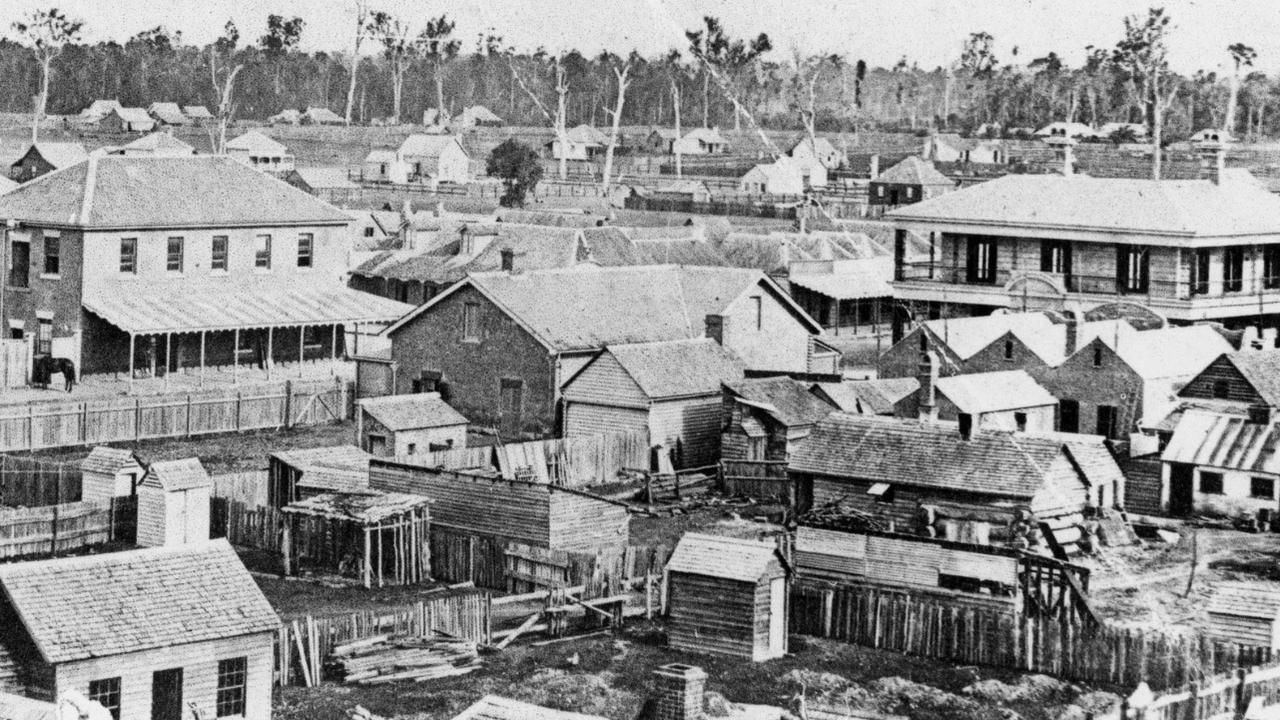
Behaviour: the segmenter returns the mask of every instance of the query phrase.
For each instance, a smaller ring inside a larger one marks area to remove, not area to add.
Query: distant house
[[[729,143],[720,133],[719,128],[698,128],[688,131],[678,140],[674,142],[673,150],[682,155],[702,155],[727,153],[729,149]]]
[[[928,383],[922,376],[917,401],[917,414],[927,412],[937,419],[957,422],[961,416],[967,416],[977,428],[1015,431],[1043,432],[1055,430],[1057,400],[1023,369],[997,372],[969,374],[931,379]],[[918,417],[905,412],[900,417]]]
[[[711,192],[706,183],[699,180],[676,180],[658,185],[650,194],[654,200],[671,200],[698,203],[709,203],[712,198]]]
[[[504,124],[504,120],[484,105],[474,105],[464,109],[457,118],[451,120],[450,125],[455,128],[486,127],[499,127]]]
[[[0,565],[0,626],[5,627],[5,645],[28,695],[50,701],[78,691],[105,707],[118,720],[180,720],[193,717],[271,720],[274,654],[279,618],[226,540],[207,541],[197,544]]]
[[[305,112],[301,115],[302,124],[337,125],[346,125],[345,119],[327,108],[319,107],[308,107]]]
[[[190,124],[190,120],[182,111],[178,104],[170,102],[153,102],[147,109],[147,113],[159,124],[163,126],[185,126]]]
[[[1206,635],[1218,642],[1271,650],[1280,650],[1280,594],[1273,589],[1246,582],[1216,582],[1206,607],[1207,620]]]
[[[788,600],[791,569],[774,542],[742,539],[688,532],[680,540],[667,563],[664,573],[668,590],[667,621],[669,645],[678,651],[727,655],[759,662],[786,655],[788,646]]]
[[[645,142],[646,149],[653,153],[662,154],[674,154],[675,150],[675,143],[679,140],[680,136],[678,132],[672,128],[668,128],[654,127],[646,137]]]
[[[359,402],[359,418],[357,434],[362,448],[374,456],[401,456],[466,446],[468,419],[447,404],[438,392],[424,392],[364,399]]]
[[[192,106],[184,106],[181,111],[197,126],[202,126],[216,119],[214,115],[210,113],[207,107],[202,105],[196,105]]]
[[[204,542],[210,538],[210,501],[212,481],[197,457],[177,460],[153,461],[138,486],[137,543],[142,546],[169,546]]]
[[[250,130],[228,141],[226,145],[227,155],[262,171],[281,174],[291,172],[295,166],[294,156],[285,145],[255,130]]]
[[[835,410],[834,406],[811,392],[807,383],[783,376],[741,380],[724,384],[721,409],[721,458],[727,460],[786,461],[804,444],[815,424]]]
[[[953,133],[936,133],[929,136],[925,141],[921,155],[924,160],[935,162],[984,164],[1000,165],[1008,162],[1008,156],[1004,144],[998,141],[972,138],[965,138]]]
[[[705,467],[718,459],[722,383],[741,381],[744,370],[742,361],[714,340],[704,338],[608,346],[563,384],[565,436],[592,435],[635,429],[647,429],[651,446],[662,445],[674,453],[676,467]]]
[[[457,184],[466,184],[470,178],[470,157],[458,138],[451,135],[430,135],[417,133],[405,138],[397,152],[399,159],[408,165],[410,171],[409,180],[415,179]]]
[[[77,117],[77,120],[83,123],[95,124],[113,111],[122,107],[120,103],[116,100],[109,100],[99,99],[92,102],[90,106],[81,111]]]
[[[97,123],[99,130],[106,133],[145,133],[153,131],[156,126],[156,121],[142,108],[122,108],[114,108]]]
[[[1206,128],[1195,132],[1191,136],[1188,141],[1193,144],[1198,143],[1227,143],[1235,141],[1235,137],[1226,131],[1215,128]]]
[[[739,179],[739,191],[746,193],[760,195],[801,195],[806,191],[804,171],[797,163],[785,162],[780,159],[772,163],[755,165]]]
[[[1171,438],[1162,453],[1162,487],[1160,495],[1160,509],[1173,516],[1206,515],[1254,517],[1259,510],[1276,510],[1280,495],[1280,417],[1273,417],[1265,411],[1244,416],[1205,409],[1193,409],[1183,412]]]
[[[607,345],[712,337],[734,352],[750,368],[783,372],[835,372],[839,355],[825,344],[820,328],[776,284],[758,271],[717,267],[646,266],[507,272],[471,273],[385,330],[392,343],[391,359],[398,364],[396,392],[432,390],[439,381],[448,383],[451,403],[474,423],[499,427],[504,438],[551,434],[557,425],[561,386]]]
[[[275,115],[270,116],[267,120],[268,125],[286,124],[293,125],[297,125],[302,123],[302,113],[295,109],[285,109]]]
[[[50,172],[82,162],[88,158],[88,152],[81,143],[63,142],[51,143],[43,142],[31,145],[21,157],[11,165],[9,177],[18,182],[26,182]]]
[[[785,163],[799,167],[801,173],[802,181],[806,188],[819,188],[826,187],[828,183],[828,169],[821,159],[803,153],[797,157],[783,156],[778,158],[775,163]]]
[[[892,206],[917,202],[929,199],[956,189],[956,183],[936,169],[932,163],[914,156],[910,156],[872,179],[869,186],[868,204]]]
[[[1098,137],[1099,133],[1088,125],[1076,122],[1066,122],[1058,121],[1045,126],[1035,131],[1034,136],[1038,138],[1064,137],[1077,140],[1082,139]]]
[[[546,144],[551,157],[557,160],[563,158],[570,160],[592,160],[603,155],[608,139],[603,133],[593,127],[583,124],[567,130],[563,139],[556,137]]]
[[[196,151],[194,147],[166,132],[153,132],[114,150],[112,154],[140,156],[188,156],[195,155]]]
[[[1274,412],[1280,409],[1280,350],[1247,350],[1225,353],[1214,360],[1200,373],[1187,382],[1178,393],[1179,398],[1188,400],[1211,401],[1224,407],[1233,407],[1243,410],[1259,406]]]
[[[812,159],[816,160],[829,170],[839,169],[845,162],[844,153],[834,147],[826,137],[818,137],[815,141],[805,137],[798,142],[790,149],[788,154],[794,159]]]
[[[375,182],[387,182],[401,184],[408,183],[412,170],[412,166],[401,158],[397,150],[386,148],[372,150],[365,158],[363,164],[363,178]]]
[[[331,202],[344,202],[356,196],[362,187],[350,180],[345,169],[339,168],[296,168],[284,176],[286,182],[315,196]]]

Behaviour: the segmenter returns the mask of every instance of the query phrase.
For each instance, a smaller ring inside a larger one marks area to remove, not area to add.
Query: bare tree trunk
[[[434,77],[436,89],[436,97],[437,107],[442,119],[445,112],[444,105],[443,76],[442,59],[437,59],[434,65]]]
[[[609,144],[606,151],[605,162],[602,175],[602,187],[606,197],[609,193],[609,184],[611,179],[614,155],[618,140],[622,115],[626,94],[629,84],[628,77],[631,67],[629,63],[623,65],[620,69],[615,67],[614,72],[618,85],[618,91],[616,104],[612,114],[613,119]]]
[[[561,180],[567,180],[567,153],[568,149],[566,100],[568,91],[567,81],[563,67],[558,57],[555,68],[556,74],[556,90],[558,99],[556,120],[555,124],[557,136],[560,142],[559,175]]]
[[[401,121],[402,94],[404,69],[399,60],[393,60],[392,68],[393,96],[393,115],[394,123],[398,125]]]
[[[351,72],[348,89],[344,116],[347,124],[351,125],[354,108],[355,93],[357,84],[357,78],[360,61],[359,51],[362,43],[367,10],[363,0],[357,0],[356,4],[357,16],[355,36],[351,64]]]
[[[709,128],[709,81],[710,71],[704,60],[703,75],[703,128]]]
[[[1229,93],[1227,107],[1223,125],[1224,132],[1229,133],[1234,132],[1240,84],[1239,69],[1238,64],[1230,78]]]
[[[675,159],[676,174],[677,178],[682,178],[682,156],[680,143],[681,133],[681,98],[679,85],[678,81],[673,79],[672,84],[673,111],[674,113],[674,126],[676,139],[672,146],[674,151]]]

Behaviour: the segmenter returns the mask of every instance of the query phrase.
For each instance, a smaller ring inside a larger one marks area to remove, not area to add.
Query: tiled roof
[[[918,391],[920,384],[918,379],[913,377],[884,378],[861,380],[848,380],[837,383],[815,383],[814,387],[819,389],[836,404],[837,409],[846,412],[860,412],[868,414],[891,414],[895,411],[897,403]]]
[[[225,156],[160,157],[111,155],[91,158],[77,165],[41,176],[0,198],[0,216],[34,224],[102,229],[253,227],[350,224],[349,215],[301,190]]]
[[[986,429],[977,432],[968,440],[963,439],[954,425],[946,423],[930,423],[871,415],[857,415],[837,412],[820,421],[790,460],[790,471],[1007,497],[1030,499],[1041,489],[1052,462],[1063,452],[1064,443],[1050,438]]]
[[[775,559],[780,560],[777,547],[773,542],[761,541],[698,533],[686,533],[681,538],[668,561],[666,568],[668,572],[677,572],[754,583],[764,576]]]
[[[1267,423],[1251,423],[1249,417],[1194,408],[1184,411],[1162,456],[1162,461],[1183,463],[1250,472],[1280,474],[1280,421],[1274,420]]]
[[[127,293],[114,286],[86,294],[82,301],[84,308],[126,332],[155,333],[316,325],[357,322],[387,322],[405,315],[413,306],[329,282],[190,283],[179,281],[158,281],[145,284],[133,283]]]
[[[292,503],[281,509],[285,514],[307,515],[363,523],[377,522],[427,506],[430,500],[423,495],[370,491],[357,493],[325,493]]]
[[[1008,175],[896,210],[887,215],[891,220],[915,220],[1120,233],[1146,233],[1169,236],[1208,237],[1280,233],[1280,198],[1262,189],[1243,183],[1216,184],[1201,180],[1164,180],[1106,179],[1077,176],[1032,175]]]
[[[80,464],[81,471],[109,475],[113,475],[120,470],[135,464],[142,465],[133,451],[127,449],[104,446],[95,446]]]
[[[468,423],[468,419],[445,402],[437,392],[394,395],[360,400],[360,407],[384,426],[393,431],[464,425]]]
[[[46,663],[56,664],[96,657],[106,657],[272,631],[279,627],[278,617],[229,544],[224,539],[204,543],[0,565],[0,584]]]
[[[235,138],[228,141],[226,145],[228,150],[246,151],[251,154],[274,156],[289,154],[286,146],[256,130],[250,130]]]
[[[1241,582],[1221,582],[1215,584],[1206,609],[1208,613],[1260,619],[1274,621],[1280,618],[1280,592],[1253,584]]]
[[[41,142],[33,146],[36,151],[44,160],[57,169],[65,168],[83,161],[90,157],[84,146],[79,143],[69,142]]]
[[[733,395],[767,411],[782,424],[789,427],[813,425],[834,411],[833,407],[812,393],[807,384],[785,376],[747,379],[724,384]]]
[[[1280,407],[1280,350],[1251,350],[1226,353],[1226,358],[1253,387],[1265,402],[1273,407]]]
[[[915,156],[909,156],[882,173],[879,177],[873,179],[874,182],[929,186],[955,187],[956,183],[936,169],[932,163]]]
[[[963,413],[976,414],[1056,405],[1056,399],[1023,369],[1006,371],[966,374],[937,378],[936,388],[939,393],[946,396]]]
[[[605,351],[613,356],[650,399],[656,399],[708,394],[719,394],[722,383],[740,380],[744,373],[744,363],[733,353],[710,338],[649,343],[610,345]]]
[[[453,720],[608,720],[604,717],[553,709],[494,695],[487,695],[453,718]]]
[[[151,463],[143,480],[143,484],[152,487],[159,487],[167,491],[179,491],[212,486],[212,482],[207,472],[198,458],[185,458],[183,459],[156,461]]]

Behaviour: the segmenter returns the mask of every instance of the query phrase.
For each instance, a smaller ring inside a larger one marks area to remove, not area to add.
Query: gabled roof
[[[95,117],[100,118],[108,114],[114,109],[122,107],[118,100],[102,99],[98,99],[91,102],[90,106],[81,111],[81,117]]]
[[[279,618],[226,540],[216,540],[203,543],[0,565],[0,585],[46,664],[56,664],[98,657],[107,657],[260,633],[273,633],[279,626]]]
[[[0,197],[0,215],[34,225],[104,229],[262,227],[293,225],[348,225],[351,219],[343,212],[301,190],[225,156],[202,156],[180,157],[111,155],[91,158],[77,165],[41,176]]]
[[[977,414],[1056,405],[1058,401],[1023,369],[1006,371],[966,374],[937,378],[936,390],[948,399],[963,413]]]
[[[438,392],[386,396],[361,400],[359,406],[381,424],[392,431],[411,430],[462,425],[469,423],[468,419],[444,401]]]
[[[600,228],[583,228],[583,246],[588,260],[602,266],[651,265],[730,266],[729,262],[715,245],[700,239],[680,239],[677,232],[675,238],[661,238],[645,239],[655,234],[643,232],[641,228],[626,228],[608,226]]]
[[[668,561],[666,568],[668,572],[706,576],[742,582],[755,583],[767,574],[772,563],[776,561],[785,571],[786,567],[775,543],[699,533],[686,533],[681,538]]]
[[[1206,609],[1207,613],[1274,621],[1280,618],[1280,592],[1254,584],[1242,582],[1220,582],[1215,584]]]
[[[1273,407],[1280,407],[1280,350],[1268,349],[1266,350],[1250,350],[1224,353],[1221,357],[1233,366],[1267,404]]]
[[[500,271],[502,250],[512,250],[514,266],[519,272],[570,267],[578,263],[581,246],[581,231],[575,228],[567,228],[507,223],[481,225],[445,221],[440,222],[436,237],[413,249],[390,250],[376,254],[353,271],[359,275],[431,282],[441,284],[460,281],[469,273]],[[461,253],[460,230],[463,226],[476,237],[477,251],[470,254]]]
[[[498,123],[502,123],[502,118],[498,116],[491,110],[485,106],[481,105],[474,105],[464,109],[461,114],[459,119],[466,124],[467,122],[474,123],[481,122]]]
[[[784,376],[748,379],[724,383],[727,392],[753,406],[763,410],[780,423],[788,427],[797,427],[813,425],[833,412],[835,408],[812,393],[806,383]]]
[[[871,181],[879,183],[930,186],[936,186],[954,188],[956,183],[936,169],[932,163],[915,156],[910,156],[893,166]]]
[[[139,153],[158,155],[163,154],[167,155],[188,156],[196,154],[194,147],[166,132],[153,132],[137,139],[119,148],[117,152],[122,154]]]
[[[752,167],[743,177],[745,177],[753,172],[758,172],[764,174],[767,180],[785,179],[789,174],[793,178],[802,176],[803,171],[798,165],[793,162],[783,162],[781,158],[771,163],[765,164],[758,164]]]
[[[186,125],[189,121],[187,117],[176,103],[168,102],[153,102],[147,109],[148,113],[164,123],[171,125]]]
[[[1028,437],[1038,437],[1062,443],[1066,446],[1077,469],[1091,487],[1105,486],[1118,487],[1125,482],[1125,476],[1108,444],[1107,439],[1100,435],[1051,431],[1035,431],[1021,434]]]
[[[256,130],[250,130],[227,142],[226,147],[229,150],[243,151],[250,154],[269,156],[279,156],[289,154],[288,147]]]
[[[268,118],[268,123],[274,124],[279,122],[297,124],[301,121],[302,113],[296,109],[288,108]]]
[[[680,135],[678,131],[673,128],[653,127],[650,132],[650,135],[656,135],[665,140],[674,140],[679,139]]]
[[[553,709],[494,695],[487,695],[453,718],[453,720],[608,720],[604,717]]]
[[[788,155],[795,156],[797,151],[805,152],[814,151],[809,154],[816,156],[824,156],[830,154],[839,154],[839,152],[831,142],[826,137],[817,137],[815,141],[807,137],[803,137],[788,150]]]
[[[344,118],[327,108],[319,107],[308,107],[303,115],[314,122],[344,122]]]
[[[1027,313],[1000,313],[991,315],[933,320],[924,322],[923,326],[936,338],[942,341],[949,350],[962,360],[971,357],[1010,331],[1020,338],[1026,335],[1037,335],[1049,332],[1054,324],[1051,318],[1042,312]]]
[[[811,333],[819,334],[822,330],[773,282],[758,271],[731,268],[664,266],[603,268],[586,267],[513,273],[477,273],[469,276],[399,320],[385,331],[390,336],[423,312],[429,311],[462,287],[474,287],[553,352],[596,350],[607,345],[703,337],[706,315],[724,312],[730,303],[755,286],[773,294]]]
[[[721,248],[726,258],[735,266],[756,268],[770,274],[788,272],[796,262],[817,261],[892,259],[890,253],[880,244],[861,232],[818,231],[807,233],[773,231],[766,234],[734,232],[723,240]],[[888,274],[882,279],[887,281],[892,275],[892,264],[887,267]]]
[[[404,158],[419,158],[438,159],[447,147],[455,144],[465,151],[461,143],[455,135],[436,135],[420,133],[416,133],[407,137],[399,147],[399,155]]]
[[[1248,417],[1192,407],[1183,413],[1162,455],[1163,462],[1175,462],[1241,471],[1280,474],[1280,421],[1274,419],[1266,423],[1252,423]]]
[[[571,142],[576,144],[597,145],[603,145],[608,142],[608,138],[599,130],[591,126],[585,124],[581,124],[566,131],[565,136]]]
[[[741,380],[746,365],[735,354],[712,339],[697,339],[614,345],[606,347],[602,354],[611,355],[651,400],[699,395],[719,395],[723,383]],[[566,392],[576,378],[591,367],[590,363],[565,384]]]
[[[696,128],[689,131],[683,136],[682,140],[692,140],[711,145],[722,145],[727,144],[727,140],[721,135],[718,128]]]
[[[135,453],[128,449],[105,446],[95,446],[80,464],[81,471],[109,475],[113,475],[122,469],[134,466],[142,466],[141,462]]]
[[[87,159],[89,154],[82,144],[71,142],[40,142],[30,147],[25,155],[34,151],[46,162],[55,168],[60,169],[74,165]]]
[[[212,486],[212,481],[199,459],[194,457],[174,460],[159,460],[151,463],[143,480],[142,484],[149,487],[158,487],[168,492],[181,491]]]
[[[1059,440],[1030,434],[983,429],[965,441],[954,425],[868,415],[835,412],[817,424],[806,441],[790,459],[790,471],[861,480],[1025,499],[1033,498],[1044,484],[1052,464],[1064,451],[1065,444]]]
[[[145,109],[129,107],[116,107],[111,112],[129,123],[140,123],[148,125],[154,125],[154,120]]]
[[[1108,179],[1077,176],[1011,174],[895,210],[886,217],[901,221],[923,221],[1045,229],[1148,234],[1189,237],[1213,237],[1280,233],[1280,199],[1265,190],[1245,183],[1215,184],[1206,180],[1164,180]]]
[[[1215,328],[1205,325],[1171,327],[1113,335],[1101,333],[1096,340],[1105,344],[1140,376],[1145,379],[1191,377],[1201,372],[1220,355],[1233,350],[1231,343]],[[1078,352],[1087,352],[1087,346],[1082,346]]]
[[[189,117],[195,119],[211,119],[214,117],[207,108],[206,106],[200,105],[194,105],[192,106],[185,106],[182,108],[184,113]]]
[[[883,378],[860,380],[848,380],[836,383],[823,382],[814,384],[811,389],[816,393],[820,392],[840,410],[846,412],[858,412],[866,414],[893,414],[898,403],[917,392],[920,386],[919,379],[912,377],[903,378]]]

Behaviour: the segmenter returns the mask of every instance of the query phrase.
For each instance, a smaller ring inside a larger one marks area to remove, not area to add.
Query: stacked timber
[[[450,638],[432,637],[379,635],[334,647],[326,666],[326,672],[330,677],[362,685],[372,685],[411,680],[418,682],[468,674],[481,666],[475,642]]]

